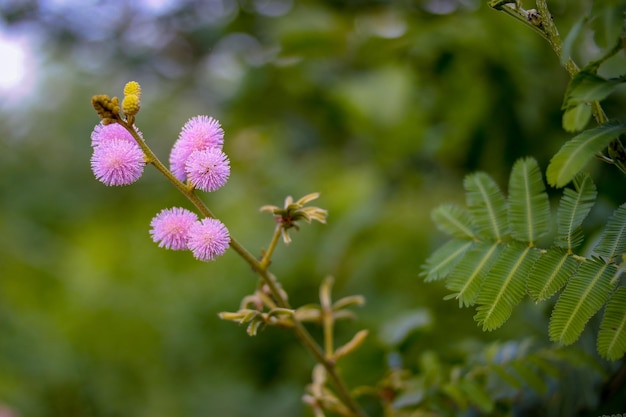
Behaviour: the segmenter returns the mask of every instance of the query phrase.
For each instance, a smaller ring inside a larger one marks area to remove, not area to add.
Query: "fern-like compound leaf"
[[[463,378],[457,384],[463,393],[465,393],[470,402],[483,414],[490,414],[493,410],[495,406],[495,401],[482,385],[475,381],[469,378]]]
[[[511,172],[509,183],[509,194],[508,217],[512,237],[520,241],[529,242],[532,246],[537,239],[547,234],[550,228],[550,210],[548,197],[538,164],[534,158],[524,158],[516,161]]]
[[[545,377],[539,374],[537,370],[532,367],[530,367],[527,361],[516,361],[511,363],[511,367],[517,372],[526,385],[530,387],[535,391],[539,393],[545,393],[548,387],[546,382]]]
[[[466,190],[466,199],[468,208],[473,218],[477,231],[480,236],[493,239],[499,242],[507,235],[507,206],[505,198],[500,189],[493,179],[488,174],[481,172],[467,175],[464,181],[464,186]]]
[[[549,184],[556,187],[563,187],[572,180],[575,176],[587,163],[595,154],[601,151],[614,139],[626,131],[626,125],[614,122],[608,122],[598,127],[584,131],[569,141],[564,144],[551,160],[546,173]]]
[[[528,275],[540,252],[533,248],[514,243],[506,247],[484,280],[477,299],[477,313],[473,318],[486,330],[493,330],[501,326],[509,317],[513,309],[522,299],[526,291],[526,283]]]
[[[597,349],[601,356],[610,360],[616,360],[622,357],[626,352],[626,287],[620,287],[611,297],[606,307],[597,340]]]
[[[466,209],[454,204],[444,204],[433,210],[432,217],[437,227],[442,231],[452,236],[460,238],[475,239],[476,235],[473,229],[473,223],[472,218]]]
[[[423,266],[423,270],[420,275],[425,277],[424,280],[428,282],[439,280],[448,276],[453,269],[464,256],[465,252],[473,246],[474,242],[470,240],[452,239],[440,247],[428,258]]]
[[[586,217],[593,206],[597,195],[596,187],[588,174],[579,174],[574,180],[575,190],[566,187],[557,212],[557,232],[554,244],[559,247],[564,248],[570,253],[582,243],[583,237],[581,230],[581,224]]]
[[[615,286],[615,277],[617,273],[617,267],[613,264],[606,263],[598,259],[591,259],[582,263],[578,269],[576,274],[569,282],[557,301],[550,320],[549,331],[550,339],[566,345],[573,343],[578,339],[588,321],[607,301],[611,292]]]
[[[463,258],[457,265],[449,276],[446,282],[446,287],[455,292],[453,295],[445,298],[457,298],[459,301],[459,306],[469,306],[474,304],[483,280],[496,260],[502,248],[501,244],[490,242],[480,242],[465,254]]]
[[[497,364],[493,364],[489,366],[489,370],[495,374],[503,381],[514,389],[519,390],[522,386],[522,382],[517,375],[514,374],[510,371],[505,366]]]
[[[613,214],[609,220],[602,234],[599,242],[594,250],[598,255],[606,257],[611,260],[621,255],[626,253],[626,203],[620,206]]]
[[[457,298],[460,307],[477,304],[475,319],[484,330],[493,330],[503,325],[526,292],[535,302],[544,301],[561,291],[552,313],[548,330],[550,339],[567,345],[576,341],[593,315],[606,306],[605,317],[597,341],[599,354],[608,359],[618,359],[626,354],[626,290],[621,289],[608,301],[623,272],[623,263],[626,258],[626,204],[621,205],[609,220],[594,250],[596,257],[586,258],[575,254],[584,240],[580,227],[591,210],[597,195],[596,188],[588,174],[577,173],[587,154],[626,130],[626,124],[606,123],[599,128],[584,132],[562,148],[560,158],[554,157],[548,177],[554,185],[563,186],[573,177],[573,186],[564,190],[557,212],[555,240],[552,246],[545,249],[536,249],[537,240],[548,233],[551,226],[548,198],[537,163],[533,158],[521,159],[515,163],[509,179],[509,197],[505,197],[491,176],[481,172],[469,175],[465,179],[467,210],[455,205],[442,205],[433,211],[433,218],[439,228],[453,238],[434,252],[426,261],[420,274],[426,281],[445,280],[445,285],[452,293],[443,299]],[[508,382],[514,386],[522,380],[529,385],[528,377],[515,372]],[[548,375],[552,370],[543,369],[544,363],[535,365]],[[466,395],[458,389],[459,399]]]
[[[563,287],[575,272],[579,262],[573,257],[568,254],[564,249],[558,248],[552,248],[544,252],[535,263],[530,272],[527,283],[528,293],[535,302],[543,301],[549,298]]]

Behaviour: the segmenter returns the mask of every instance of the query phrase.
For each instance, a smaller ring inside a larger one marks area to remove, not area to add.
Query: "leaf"
[[[594,250],[598,255],[607,257],[610,261],[616,257],[626,253],[626,203],[624,203],[615,211],[609,220],[600,238],[600,240]]]
[[[571,58],[573,46],[580,32],[587,20],[586,18],[577,21],[572,27],[564,39],[562,44],[561,63],[564,66],[567,61]]]
[[[494,401],[486,390],[476,382],[468,378],[465,378],[458,382],[460,389],[467,394],[467,397],[471,403],[478,407],[479,410],[484,413],[489,413],[493,411],[494,407]]]
[[[590,70],[581,70],[572,78],[565,94],[564,102],[562,108],[565,109],[584,103],[588,103],[594,101],[600,101],[607,97],[623,80],[615,79],[608,80],[599,76]]]
[[[557,232],[554,244],[559,247],[564,248],[570,253],[583,242],[583,236],[581,230],[581,225],[583,221],[587,216],[595,202],[597,194],[596,187],[588,174],[583,175],[579,174],[574,180],[575,191],[569,188],[566,188],[561,199],[557,213]]]
[[[441,386],[442,390],[447,396],[451,398],[459,409],[463,411],[467,410],[468,404],[467,394],[461,389],[460,384],[453,382],[449,382]]]
[[[424,308],[420,308],[405,312],[394,318],[385,322],[382,328],[379,332],[379,339],[386,345],[392,347],[397,346],[403,342],[410,334],[418,330],[429,328],[432,324],[433,320],[429,310]]]
[[[509,194],[508,217],[512,236],[516,239],[532,244],[539,238],[549,232],[550,212],[549,202],[539,167],[535,159],[529,158],[516,160],[511,173],[509,183]]]
[[[506,201],[499,187],[491,177],[484,173],[480,172],[465,176],[464,185],[466,192],[467,205],[472,216],[478,233],[480,236],[492,238],[498,241],[502,241],[507,232],[507,218]]]
[[[477,313],[473,318],[486,330],[493,330],[501,326],[509,317],[514,306],[518,304],[525,294],[527,277],[534,263],[539,256],[539,251],[529,247],[518,244],[512,244],[504,249],[497,262],[492,268],[485,279],[477,299]]]
[[[459,300],[459,306],[463,305],[468,306],[472,305],[475,301],[481,286],[483,280],[496,260],[502,248],[501,244],[495,243],[491,243],[483,242],[478,244],[466,253],[466,254],[449,276],[446,282],[446,287],[451,290],[457,292],[453,295]]]
[[[446,277],[453,269],[463,257],[466,252],[475,242],[467,240],[454,239],[447,242],[430,255],[423,266],[422,265],[423,270],[420,274],[421,276],[425,276],[425,281],[428,282],[438,280]]]
[[[517,389],[521,388],[521,382],[517,377],[510,373],[507,367],[497,364],[493,364],[488,368],[497,375],[505,382],[513,388]]]
[[[546,300],[562,288],[575,272],[578,265],[576,259],[570,256],[565,250],[558,248],[553,248],[543,253],[535,263],[529,274],[527,285],[528,293],[535,302]]]
[[[535,367],[542,375],[558,379],[561,374],[561,368],[554,363],[550,352],[547,357],[541,353],[544,353],[540,351],[538,353],[530,355],[525,358],[526,363],[531,366]]]
[[[597,340],[597,349],[600,355],[605,358],[611,360],[616,360],[621,358],[626,352],[626,287],[620,287],[611,297],[606,307]]]
[[[613,264],[607,264],[595,258],[582,263],[576,274],[569,282],[557,301],[550,320],[549,331],[550,339],[566,345],[573,343],[578,339],[588,321],[606,302],[615,284],[613,279],[617,272],[617,267]]]
[[[452,204],[444,204],[433,210],[432,217],[437,227],[444,232],[455,237],[473,239],[477,238],[473,229],[472,218],[468,212],[462,207]]]
[[[562,125],[564,130],[571,133],[580,131],[585,128],[591,118],[592,113],[590,105],[586,103],[580,103],[580,104],[566,108],[564,114],[563,112]]]
[[[613,122],[608,122],[596,128],[587,130],[583,132],[564,144],[551,161],[547,169],[547,178],[550,185],[560,188],[567,184],[586,164],[589,160],[595,154],[601,151],[615,138],[626,131],[626,125]]]
[[[539,393],[544,393],[547,389],[547,384],[542,377],[541,378],[533,368],[528,366],[528,364],[525,360],[513,361],[510,366],[517,372],[525,384],[527,385],[535,391]]]
[[[624,6],[623,1],[618,1],[610,2],[604,1],[602,2],[594,2],[593,13],[593,18],[591,22],[594,33],[594,40],[599,47],[604,48],[614,44],[618,39],[622,31],[624,23]]]

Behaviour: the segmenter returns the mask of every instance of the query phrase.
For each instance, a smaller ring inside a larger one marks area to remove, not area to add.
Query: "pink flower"
[[[228,247],[230,242],[230,238],[228,230],[222,222],[216,219],[210,218],[205,218],[195,222],[190,228],[188,232],[188,238],[187,243],[195,258],[202,261],[211,261],[225,252]]]
[[[164,209],[155,216],[150,223],[151,227],[150,234],[153,240],[160,247],[173,250],[184,250],[188,249],[187,242],[188,231],[192,224],[198,220],[197,214],[183,208],[175,207],[170,209]]]
[[[116,186],[127,185],[137,181],[142,174],[145,164],[144,155],[140,147],[134,142],[122,139],[112,139],[101,143],[95,147],[91,159],[91,167],[94,174],[97,179],[106,185],[111,186]]]
[[[113,123],[106,125],[100,124],[96,125],[91,135],[92,145],[94,147],[100,145],[100,144],[109,142],[113,140],[125,140],[133,143],[137,143],[133,137],[124,127],[117,123]]]
[[[176,142],[173,147],[170,156],[170,164],[173,174],[181,181],[187,180],[187,175],[185,168],[188,158],[194,151],[205,150],[209,148],[213,148],[222,149],[224,132],[217,120],[207,116],[197,116],[190,119],[183,127]]]
[[[230,167],[228,157],[220,149],[214,148],[210,148],[202,151],[194,151],[189,157],[185,166],[185,170],[190,183],[196,188],[205,191],[214,191],[222,187],[228,180],[230,173]]]

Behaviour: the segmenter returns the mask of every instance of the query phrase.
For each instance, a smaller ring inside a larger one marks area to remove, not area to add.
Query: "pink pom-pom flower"
[[[188,232],[188,237],[187,244],[193,255],[197,259],[203,261],[211,261],[225,253],[230,243],[230,237],[229,232],[225,225],[219,220],[211,218],[205,218],[195,222],[190,228]]]
[[[222,187],[227,181],[230,175],[230,167],[228,157],[220,149],[214,148],[210,148],[202,151],[194,151],[187,160],[185,170],[189,181],[194,187],[203,191],[214,191]]]
[[[116,140],[125,140],[133,143],[137,143],[133,137],[124,127],[117,123],[112,123],[107,125],[101,124],[96,125],[91,135],[91,145],[94,147],[98,146],[103,143],[107,143]],[[139,134],[141,138],[141,133],[139,133]]]
[[[145,164],[144,155],[140,147],[135,142],[122,139],[111,139],[101,143],[94,147],[93,153],[91,159],[91,168],[96,178],[101,182],[108,186],[117,186],[128,185],[138,180],[142,174]]]
[[[170,154],[170,166],[173,174],[181,181],[187,181],[187,173],[185,168],[189,157],[195,151],[200,151],[212,148],[222,149],[223,143],[224,132],[220,124],[217,120],[207,116],[197,116],[190,119],[183,127],[176,142],[175,143]]]
[[[189,228],[199,219],[196,214],[183,208],[175,207],[170,209],[164,209],[153,218],[150,225],[151,227],[150,234],[153,240],[160,247],[173,250],[184,250],[188,249],[187,242]]]

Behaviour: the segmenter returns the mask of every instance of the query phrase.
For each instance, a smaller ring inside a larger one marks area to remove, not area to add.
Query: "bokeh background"
[[[93,94],[121,95],[124,83],[136,79],[143,87],[143,102],[137,123],[149,144],[165,162],[183,123],[198,113],[221,120],[233,171],[228,185],[205,199],[238,240],[257,255],[268,244],[274,226],[272,217],[257,210],[263,204],[281,205],[285,196],[322,192],[317,205],[329,210],[328,225],[304,226],[289,247],[279,247],[272,266],[296,306],[316,301],[318,285],[327,274],[335,277],[336,297],[360,293],[368,299],[357,320],[340,325],[338,339],[345,342],[358,329],[371,328],[370,339],[341,369],[351,385],[373,384],[386,373],[392,352],[401,350],[407,367],[416,367],[419,352],[432,351],[454,358],[468,340],[506,340],[523,335],[547,344],[547,308],[523,305],[503,329],[484,335],[472,320],[473,312],[446,301],[444,284],[425,284],[418,275],[424,259],[445,238],[431,226],[430,210],[443,202],[463,202],[462,177],[473,170],[486,170],[505,188],[510,167],[518,157],[533,155],[543,167],[569,136],[561,128],[561,101],[569,78],[548,46],[536,34],[478,0],[39,0],[0,0],[0,307],[0,416],[25,416],[310,416],[300,399],[314,362],[289,333],[271,328],[250,339],[241,326],[219,320],[218,312],[236,310],[242,297],[254,291],[257,278],[233,250],[213,264],[195,262],[189,253],[164,252],[148,236],[150,218],[164,207],[190,206],[151,166],[132,187],[108,188],[96,181],[90,170],[90,134],[98,119],[89,103]],[[599,220],[624,200],[623,180],[615,170],[594,161],[590,166],[603,197],[597,209]],[[554,18],[563,34],[589,10],[590,2],[550,1]],[[422,315],[425,325],[399,346],[388,327],[408,312]],[[622,88],[607,100],[605,108],[612,117],[623,115],[626,95]],[[584,37],[577,45],[575,58],[584,63],[598,53]],[[625,72],[623,53],[602,67],[608,77]]]

